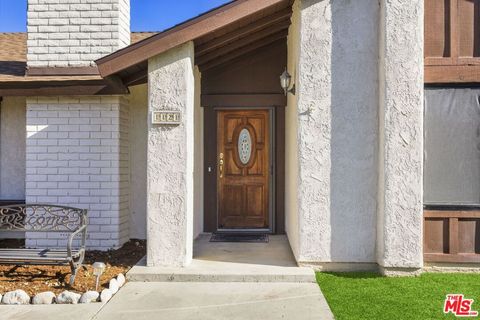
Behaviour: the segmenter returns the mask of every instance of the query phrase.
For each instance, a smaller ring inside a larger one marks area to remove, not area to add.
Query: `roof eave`
[[[43,81],[10,81],[0,82],[0,96],[49,96],[72,95],[76,95],[80,96],[85,95],[122,95],[128,93],[128,89],[112,80],[109,78],[107,79],[87,80],[75,80]]]
[[[207,34],[218,30],[228,25],[261,11],[281,3],[290,2],[290,0],[237,0],[195,18],[166,31],[153,36],[131,45],[99,59],[95,61],[101,76],[106,77],[116,73],[136,64],[140,63],[180,45],[196,39]]]

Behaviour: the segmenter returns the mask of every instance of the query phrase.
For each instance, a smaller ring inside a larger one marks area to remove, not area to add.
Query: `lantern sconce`
[[[288,73],[287,68],[285,70],[280,77],[280,84],[283,89],[286,97],[288,92],[292,94],[295,95],[295,86],[294,82],[292,85],[292,76]]]

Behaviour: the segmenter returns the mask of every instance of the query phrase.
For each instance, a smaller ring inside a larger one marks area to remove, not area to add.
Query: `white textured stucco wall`
[[[289,94],[287,98],[287,106],[285,116],[285,230],[293,253],[298,261],[300,234],[298,216],[298,199],[297,195],[298,179],[298,159],[297,126],[298,116],[297,101],[296,96]],[[288,58],[287,67],[289,72],[293,77],[295,83],[297,73],[300,42],[300,1],[296,1],[293,6],[292,22],[289,30],[287,43],[288,53]]]
[[[130,108],[130,168],[131,172],[130,223],[130,238],[137,239],[146,239],[146,214],[147,164],[147,144],[148,122],[148,97],[147,84],[130,87],[130,94],[128,97]]]
[[[331,149],[331,65],[332,43],[331,6],[330,1],[307,0],[301,1],[299,66],[297,71],[297,75],[298,137],[299,176],[298,181],[298,209],[300,236],[299,253],[297,259],[301,261],[331,261],[331,201],[330,197]]]
[[[88,209],[88,237],[87,244],[90,249],[107,249],[119,247],[129,239],[129,184],[130,172],[129,168],[128,105],[125,99],[121,97],[84,96],[80,97],[31,97],[27,98],[26,175],[26,202],[31,203],[47,203],[64,205]],[[65,234],[27,233],[26,245],[30,247],[63,246],[66,242]]]
[[[194,183],[193,175],[194,167],[194,98],[195,83],[193,66],[194,60],[194,44],[190,42],[168,51],[149,60],[148,64],[149,92],[149,113],[158,110],[174,110],[182,112],[182,124],[173,126],[148,124],[147,184],[147,266],[184,266],[190,263],[192,256],[193,237]]]
[[[297,93],[293,102],[289,98],[289,104],[297,105],[298,175],[298,217],[299,241],[296,257],[300,263],[360,262],[375,263],[377,170],[378,87],[378,37],[379,5],[373,1],[336,1],[302,0],[300,4],[300,14],[293,22],[299,24],[299,39],[298,68],[295,73]],[[287,124],[291,121],[288,110]],[[286,172],[293,169],[288,164]],[[294,174],[286,173],[293,178]]]
[[[343,1],[332,1],[332,42],[331,79],[332,83],[331,94],[331,157],[330,189],[331,213],[331,260],[337,262],[375,262],[377,186],[378,114],[378,38],[379,6],[377,1]]]
[[[10,199],[15,200],[21,200],[25,199],[25,171],[26,157],[25,153],[26,121],[26,101],[25,97],[4,97],[0,108],[0,200],[6,200]]]
[[[203,232],[204,215],[203,188],[204,157],[203,132],[203,120],[204,122],[203,113],[203,109],[201,106],[201,74],[197,66],[194,70],[195,83],[194,118],[194,194],[194,222],[193,239],[195,239],[199,234]]]
[[[423,186],[423,23],[423,0],[402,1],[398,0],[381,0],[380,44],[380,96],[380,119],[379,123],[380,139],[379,190],[377,255],[378,263],[387,274],[389,269],[421,268],[423,264],[423,210],[422,206]]]

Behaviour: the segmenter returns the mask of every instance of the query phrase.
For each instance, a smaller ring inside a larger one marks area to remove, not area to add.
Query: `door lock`
[[[220,153],[219,158],[219,177],[222,178],[223,178],[223,174],[224,158],[224,154],[222,153]]]

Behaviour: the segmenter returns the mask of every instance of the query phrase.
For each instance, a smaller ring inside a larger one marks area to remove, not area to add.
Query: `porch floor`
[[[202,234],[194,241],[194,254],[192,263],[184,268],[158,267],[146,267],[145,258],[127,273],[127,278],[131,281],[144,281],[161,282],[166,281],[189,282],[315,282],[315,275],[312,269],[297,266],[286,237],[281,235],[271,235],[268,243],[237,243],[209,242],[210,234]]]

